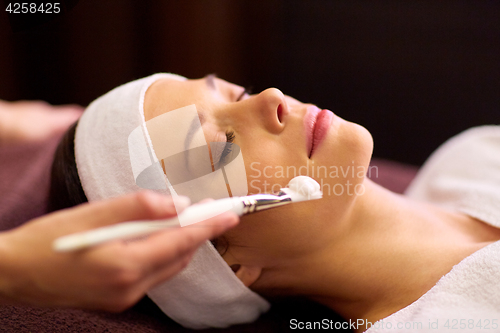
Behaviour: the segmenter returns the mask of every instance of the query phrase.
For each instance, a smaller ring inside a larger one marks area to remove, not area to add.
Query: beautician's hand
[[[238,223],[238,218],[235,214],[227,212],[209,220],[187,227],[171,229],[153,234],[146,238],[130,242],[114,241],[91,248],[75,252],[57,253],[52,250],[52,241],[60,236],[125,221],[168,218],[176,214],[172,198],[149,192],[142,192],[111,200],[81,205],[74,208],[53,213],[29,222],[20,227],[0,234],[0,302],[23,303],[42,306],[66,306],[121,311],[129,307],[139,300],[148,289],[172,277],[186,266],[195,251],[205,240],[213,238],[221,234]]]
[[[9,102],[0,100],[0,145],[8,145],[29,142],[33,142],[42,140],[58,133],[62,133],[74,122],[80,117],[83,111],[83,107],[76,105],[66,105],[54,106],[42,101],[23,101]]]

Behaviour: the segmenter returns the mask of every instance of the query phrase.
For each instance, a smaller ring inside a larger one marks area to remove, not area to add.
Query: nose
[[[279,89],[273,88],[269,88],[256,95],[252,96],[248,101],[252,104],[253,111],[258,115],[264,126],[269,132],[276,134],[280,133],[284,129],[286,117],[289,112],[288,106],[286,102],[284,94]]]

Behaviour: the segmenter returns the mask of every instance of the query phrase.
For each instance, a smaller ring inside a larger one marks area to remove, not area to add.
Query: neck
[[[332,227],[332,241],[297,265],[293,280],[301,284],[294,290],[330,307],[347,319],[364,319],[373,323],[399,310],[415,301],[436,284],[438,280],[462,260],[469,255],[490,243],[500,239],[500,234],[498,230],[483,223],[461,214],[449,212],[427,204],[416,202],[386,190],[367,179],[365,183],[366,190],[364,194],[356,198],[349,213],[341,220],[332,221]]]

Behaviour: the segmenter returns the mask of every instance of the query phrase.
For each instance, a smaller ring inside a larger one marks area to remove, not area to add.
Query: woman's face
[[[227,255],[230,262],[234,256],[245,256],[247,261],[270,261],[299,255],[304,251],[310,251],[321,238],[326,237],[325,228],[346,213],[358,195],[363,193],[363,181],[372,152],[372,137],[366,129],[358,125],[344,120],[311,104],[302,103],[273,87],[252,95],[245,94],[242,87],[210,75],[202,79],[182,81],[167,79],[158,80],[146,92],[144,108],[146,121],[162,114],[188,105],[195,104],[202,122],[202,128],[207,142],[225,141],[228,133],[234,133],[234,143],[240,147],[246,170],[249,194],[261,192],[269,193],[285,186],[296,175],[308,175],[320,183],[324,195],[324,199],[294,204],[244,217],[241,224],[226,235],[230,245]],[[237,247],[256,250],[247,254],[238,254]]]

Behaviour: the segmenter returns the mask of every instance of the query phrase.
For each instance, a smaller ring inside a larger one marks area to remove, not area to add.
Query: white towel
[[[367,332],[500,332],[500,240],[485,247],[469,256],[453,267],[451,271],[440,279],[437,284],[419,299],[403,309],[375,323]],[[449,140],[430,157],[406,192],[409,197],[434,203],[448,209],[462,212],[492,225],[500,228],[500,126],[483,126],[471,129]]]

